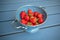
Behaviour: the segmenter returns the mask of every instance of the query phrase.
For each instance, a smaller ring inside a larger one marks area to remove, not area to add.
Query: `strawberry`
[[[28,9],[28,13],[27,15],[25,11],[23,11],[20,13],[21,21],[19,21],[23,24],[27,25],[31,26],[30,25],[34,26],[40,24],[44,22],[43,18],[43,14],[42,14],[36,11],[34,12],[33,13],[31,9]]]
[[[33,13],[31,9],[28,9],[28,14],[29,16],[33,16]]]
[[[37,24],[35,23],[33,23],[33,26]]]
[[[29,16],[27,14],[25,17],[26,22],[27,21],[29,21]]]
[[[28,22],[27,25],[32,25],[32,23],[30,22]]]
[[[43,14],[40,13],[36,16],[39,18],[43,18]]]
[[[35,23],[32,24],[34,25],[38,25],[40,23],[37,22]]]
[[[21,22],[23,24],[27,24],[27,21],[24,19],[22,19]]]
[[[37,25],[40,23],[36,22],[36,26]]]
[[[38,21],[39,25],[40,24],[44,22],[43,18],[40,18]]]
[[[38,13],[39,12],[34,12],[34,16],[37,17]]]
[[[36,17],[31,17],[30,20],[30,22],[35,23],[36,21]]]
[[[25,11],[22,11],[20,14],[21,19],[23,19],[25,17],[26,13]]]

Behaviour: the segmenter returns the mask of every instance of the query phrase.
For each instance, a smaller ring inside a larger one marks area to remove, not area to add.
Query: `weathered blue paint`
[[[57,24],[60,24],[60,4],[60,0],[0,0],[0,21],[10,20],[14,19],[15,14],[17,9],[21,6],[26,5],[33,5],[45,7],[45,9],[48,15],[49,14],[55,14],[57,15],[49,15],[45,23],[46,24],[41,25],[40,28],[42,27],[46,27]],[[60,40],[60,33],[59,29],[60,31],[60,26],[56,26],[56,27],[46,29],[40,30],[38,32],[31,34],[24,32],[26,33],[16,34],[3,37],[0,37],[0,40]],[[0,22],[0,35],[5,34],[13,33],[18,32],[22,31],[20,29],[18,30],[13,27],[16,27],[11,24],[12,21],[7,21],[9,22]],[[56,14],[56,13],[57,13],[57,14]],[[58,14],[58,13],[59,13],[59,14]]]
[[[56,27],[49,28],[40,30],[37,32],[32,34],[28,33],[25,32],[25,33],[16,34],[8,36],[1,37],[0,39],[3,40],[60,40],[60,33],[59,29],[60,31],[60,26],[56,26]]]
[[[8,33],[19,32],[20,30],[18,30],[15,28],[15,26],[12,25],[12,21],[9,21],[9,22],[0,22],[0,36],[1,34],[8,34]],[[56,24],[60,24],[60,19],[59,18],[60,18],[60,15],[52,15],[52,16],[48,16],[47,20],[45,22],[43,25],[40,26],[41,29],[42,27],[47,27],[51,25],[56,25]],[[58,19],[59,19],[59,20]],[[2,30],[2,31],[1,30]]]

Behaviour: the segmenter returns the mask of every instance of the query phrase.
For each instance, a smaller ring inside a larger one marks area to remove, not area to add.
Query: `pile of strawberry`
[[[43,18],[43,14],[42,14],[36,11],[34,12],[32,12],[31,8],[30,10],[29,8],[27,13],[24,11],[23,10],[20,14],[20,19],[21,17],[20,23],[27,25],[35,26],[36,25],[40,24],[44,22]]]

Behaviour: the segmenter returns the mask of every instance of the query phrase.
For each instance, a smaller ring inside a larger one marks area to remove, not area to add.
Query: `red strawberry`
[[[27,21],[24,19],[22,19],[21,22],[23,24],[27,24]]]
[[[43,18],[43,14],[40,13],[36,16],[39,18]]]
[[[33,23],[33,26],[37,24],[35,23]]]
[[[37,22],[35,23],[32,24],[34,25],[38,25],[40,23]]]
[[[28,14],[29,16],[33,16],[33,13],[31,9],[28,9]]]
[[[27,14],[25,17],[26,22],[27,21],[29,21],[29,16]]]
[[[38,21],[39,25],[40,24],[44,22],[43,18],[40,18]]]
[[[34,12],[34,13],[35,18],[38,14],[38,12]]]
[[[30,20],[30,22],[35,23],[36,23],[36,17],[31,17]]]
[[[30,22],[28,22],[27,25],[32,25],[32,23]]]
[[[20,14],[21,19],[23,19],[25,17],[26,13],[25,11],[22,11]]]

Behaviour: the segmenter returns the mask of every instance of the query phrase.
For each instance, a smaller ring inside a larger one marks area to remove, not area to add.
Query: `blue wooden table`
[[[59,32],[60,28],[60,0],[0,0],[0,40],[60,40],[60,30]],[[39,31],[35,33],[30,34],[32,33],[29,33],[25,32],[19,29],[18,31],[15,27],[15,26],[12,25],[12,21],[15,19],[15,15],[18,8],[22,6],[24,6],[25,5],[33,5],[43,7],[45,11],[46,11],[48,15],[47,19],[43,25],[41,25]]]

